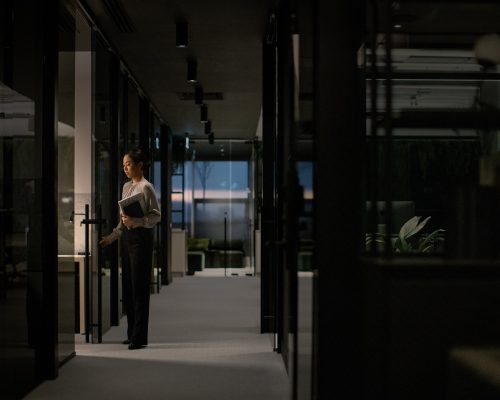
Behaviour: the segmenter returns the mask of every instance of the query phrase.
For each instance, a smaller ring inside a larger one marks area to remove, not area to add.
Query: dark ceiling
[[[262,43],[267,17],[272,0],[215,0],[211,1],[189,0],[86,0],[99,26],[125,62],[175,135],[183,138],[187,131],[198,158],[223,157],[245,158],[251,155],[252,139],[259,134],[261,102],[262,68]],[[394,31],[393,67],[396,71],[477,72],[481,70],[474,57],[473,46],[480,34],[496,31],[500,17],[500,6],[490,2],[481,5],[474,2],[436,2],[432,4],[422,1],[391,2]],[[459,92],[450,83],[422,86],[421,82],[396,87],[394,102],[402,107],[420,108],[452,106],[451,99],[467,109],[475,98],[475,91],[468,87]],[[313,118],[312,98],[313,94],[312,65],[312,2],[299,1],[300,37],[300,86],[301,96],[300,113],[301,121],[310,122]],[[215,145],[209,145],[200,120],[200,110],[192,98],[195,85],[187,82],[187,59],[197,59],[199,85],[203,88],[209,116],[215,135]],[[175,30],[177,21],[188,22],[189,44],[188,48],[175,48]],[[379,7],[378,24],[381,29],[386,25],[385,10]],[[221,99],[208,98],[207,94],[221,93]],[[367,18],[367,26],[369,31],[373,19]],[[222,156],[221,147],[225,149]]]
[[[261,69],[262,41],[269,0],[214,0],[210,1],[188,0],[87,0],[88,4],[97,20],[98,25],[126,63],[163,118],[168,123],[175,135],[183,136],[187,131],[198,147],[206,141],[204,125],[200,123],[200,110],[193,99],[182,99],[182,94],[194,92],[195,84],[187,82],[187,58],[198,60],[198,85],[202,86],[205,94],[204,102],[208,105],[208,116],[211,121],[216,142],[229,139],[248,140],[255,137],[258,127],[261,105]],[[175,48],[176,22],[183,20],[188,21],[189,43],[188,48]],[[223,100],[209,99],[207,93],[222,92]],[[116,13],[121,15],[122,21],[117,23]]]

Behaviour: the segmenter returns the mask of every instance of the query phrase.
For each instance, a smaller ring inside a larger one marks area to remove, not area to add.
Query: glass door
[[[161,195],[162,191],[161,187],[162,177],[162,163],[160,147],[161,143],[160,136],[160,121],[156,115],[153,115],[152,120],[152,128],[151,147],[150,151],[152,164],[150,171],[150,180],[155,188],[159,203],[162,204]],[[162,284],[161,279],[162,272],[161,271],[162,266],[161,263],[161,248],[160,246],[162,242],[161,233],[161,224],[158,224],[154,229],[154,244],[153,269],[152,290],[159,292]]]
[[[236,160],[232,159],[233,144],[229,141],[217,143],[213,145],[218,156],[205,159],[193,160],[187,164],[185,178],[188,183],[186,193],[186,214],[189,221],[188,226],[189,233],[188,244],[188,271],[201,273],[228,276],[254,275],[253,254],[253,201],[250,188],[249,160],[242,159]]]
[[[90,219],[90,214],[86,216],[86,210],[90,210],[92,188],[91,184],[92,168],[92,148],[91,144],[92,132],[92,38],[92,30],[85,16],[77,9],[75,15],[74,97],[74,119],[73,123],[74,129],[73,175],[74,179],[73,211],[72,216],[73,225],[75,262],[79,262],[79,280],[77,290],[78,311],[79,315],[76,332],[85,335],[84,341],[90,341],[90,316],[89,275],[90,260],[92,256],[89,245],[90,225],[85,224],[86,220]],[[77,336],[76,344],[83,340]],[[64,102],[64,106],[68,106],[69,102]],[[68,157],[69,152],[63,156]],[[69,172],[67,167],[64,172]]]
[[[74,196],[75,178],[75,35],[75,5],[70,3],[60,4],[59,13],[58,91],[57,96],[58,120],[57,153],[58,207],[57,231],[58,235],[58,354],[60,364],[73,355],[75,351],[75,333],[80,331],[80,298],[79,293],[80,262],[81,258],[75,253],[75,200]]]
[[[42,217],[40,206],[43,193],[39,163],[43,149],[41,145],[42,130],[34,125],[37,96],[34,79],[36,75],[35,40],[36,30],[31,28],[35,19],[31,12],[34,7],[27,1],[0,3],[0,17],[3,23],[0,32],[0,41],[3,51],[0,61],[0,257],[0,391],[5,398],[20,398],[36,385],[36,370],[37,354],[41,346],[37,339],[44,330],[40,316],[41,284],[45,268],[41,265]],[[20,25],[30,20],[23,32],[15,31],[13,25],[14,16]],[[12,42],[17,43],[17,59],[12,50]]]
[[[117,139],[113,143],[111,134],[117,113],[111,111],[111,97],[110,70],[112,63],[107,47],[93,30],[84,16],[77,12],[76,29],[75,82],[74,188],[74,215],[75,253],[84,257],[81,262],[79,291],[80,313],[80,333],[85,335],[85,341],[95,343],[101,342],[103,333],[109,328],[111,320],[110,310],[111,298],[111,268],[116,266],[116,246],[111,246],[103,252],[98,243],[100,238],[111,230],[116,221],[117,212],[113,207],[116,202],[116,185],[113,185],[113,173],[118,173],[113,151],[117,146]]]
[[[111,322],[111,281],[112,269],[116,269],[116,258],[117,246],[113,245],[103,249],[98,244],[101,237],[111,232],[117,221],[117,180],[118,168],[116,155],[118,151],[117,146],[117,124],[113,123],[117,117],[116,112],[112,112],[116,97],[112,91],[111,77],[112,57],[101,37],[97,35],[94,38],[94,62],[93,123],[92,158],[93,162],[92,209],[93,218],[92,229],[92,280],[91,285],[92,307],[91,318],[93,342],[101,342],[103,334],[109,329]]]

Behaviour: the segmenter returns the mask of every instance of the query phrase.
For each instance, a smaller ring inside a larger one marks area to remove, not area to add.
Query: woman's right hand
[[[104,236],[99,242],[99,246],[100,245],[103,247],[105,247],[112,243],[113,241],[110,235],[106,235],[108,236]]]

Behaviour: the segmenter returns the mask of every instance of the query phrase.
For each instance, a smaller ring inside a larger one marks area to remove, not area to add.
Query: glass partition
[[[472,21],[485,13],[493,17],[500,13],[500,7],[489,4],[435,2],[431,4],[414,1],[393,4],[390,11],[379,4],[369,17],[369,28],[375,30],[360,59],[365,63],[367,73],[366,90],[367,172],[366,202],[363,206],[366,230],[365,245],[367,251],[397,255],[449,255],[471,257],[497,257],[497,252],[488,232],[495,229],[486,215],[493,211],[495,199],[494,189],[499,147],[498,136],[498,116],[500,75],[494,57],[488,50],[495,29],[489,17],[479,29]]]
[[[41,298],[44,267],[41,262],[41,229],[42,217],[40,206],[42,194],[40,162],[42,153],[41,130],[35,124],[35,111],[37,95],[36,86],[38,59],[35,1],[22,0],[0,3],[0,45],[0,149],[0,328],[0,392],[4,398],[20,398],[37,384],[37,357],[41,347],[39,335],[43,328],[41,317]]]
[[[57,157],[58,173],[58,254],[59,280],[58,289],[59,321],[58,325],[59,335],[59,341],[58,354],[60,363],[75,353],[75,333],[80,331],[80,303],[79,290],[80,265],[75,260],[75,237],[74,233],[75,205],[75,95],[75,8],[70,2],[61,5],[60,10],[59,49],[58,82],[58,93],[57,97],[58,119]]]
[[[213,159],[203,159],[186,162],[184,174],[185,186],[184,194],[186,225],[189,233],[188,246],[188,262],[195,271],[206,270],[206,273],[218,271],[227,275],[254,274],[253,255],[253,201],[250,188],[250,180],[249,161],[243,161],[231,160],[231,142],[217,145],[224,161]],[[173,180],[173,189],[177,188],[180,182],[176,183],[174,175]]]
[[[366,85],[366,197],[360,207],[365,217],[365,230],[362,242],[363,290],[363,339],[365,355],[366,385],[380,398],[420,399],[430,392],[437,398],[446,398],[462,383],[464,376],[449,377],[455,367],[452,353],[462,346],[495,347],[498,341],[498,308],[493,298],[498,293],[499,221],[499,134],[500,130],[499,93],[500,36],[496,34],[500,5],[490,1],[427,2],[423,1],[383,2],[368,2],[368,40],[358,54],[360,67],[365,67]],[[472,363],[466,366],[474,371]]]
[[[161,186],[162,178],[162,164],[160,144],[160,122],[157,116],[153,115],[152,121],[151,152],[151,158],[152,166],[150,170],[150,179],[155,189],[159,204],[162,204],[161,199],[161,194],[162,190]],[[153,272],[154,276],[151,283],[155,291],[159,291],[161,286],[161,265],[160,255],[161,251],[160,247],[162,244],[161,230],[160,228],[161,224],[158,224],[154,229],[154,239]],[[164,210],[162,208],[162,213],[163,217],[166,217],[166,211],[163,215]],[[167,143],[163,143],[162,145],[167,145]]]
[[[113,153],[118,151],[112,138],[117,132],[112,131],[112,118],[116,117],[111,114],[113,97],[111,90],[111,55],[102,39],[97,35],[93,46],[95,60],[93,73],[94,77],[93,105],[94,109],[93,143],[94,169],[92,191],[92,207],[95,218],[103,220],[92,226],[92,272],[93,284],[92,319],[93,331],[92,335],[93,341],[97,341],[110,327],[111,293],[111,270],[117,246],[111,246],[102,250],[98,244],[99,238],[111,231],[116,225],[117,219],[116,204],[117,200],[116,189],[112,177],[115,170],[119,167],[113,163]]]
[[[312,387],[313,321],[314,275],[313,271],[319,269],[314,264],[314,176],[314,139],[315,133],[313,129],[314,111],[313,32],[313,7],[311,2],[300,1],[298,12],[300,30],[298,38],[296,36],[294,50],[297,61],[295,81],[298,105],[295,111],[297,124],[297,138],[296,142],[297,156],[296,166],[298,178],[299,189],[302,193],[302,203],[299,207],[298,225],[297,274],[297,337],[295,351],[297,355],[296,375],[297,383],[297,399],[310,399],[312,395]]]
[[[139,106],[140,108],[139,99],[139,95],[136,86],[132,83],[133,82],[129,80],[126,88],[127,92],[127,113],[125,114],[127,130],[127,146],[126,151],[132,148],[139,146]],[[148,149],[144,149],[145,152]]]

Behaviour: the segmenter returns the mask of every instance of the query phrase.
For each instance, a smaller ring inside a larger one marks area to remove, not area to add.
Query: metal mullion
[[[169,193],[170,187],[170,173],[171,157],[169,157],[169,138],[168,127],[162,124],[160,127],[160,144],[161,176],[161,198],[162,202],[161,207],[163,215],[160,224],[160,236],[162,243],[160,247],[161,261],[161,269],[162,273],[161,280],[161,284],[168,284],[168,269],[169,239],[169,230],[171,218],[171,194]]]
[[[389,258],[393,258],[391,235],[393,230],[392,211],[392,206],[391,202],[392,198],[392,186],[391,182],[392,170],[392,84],[392,9],[392,1],[386,0],[384,3],[386,15],[385,36],[385,113],[384,117],[385,127],[385,172],[384,176],[385,180],[384,185],[385,186],[386,220],[385,255]]]
[[[39,172],[35,181],[35,193],[40,194],[40,200],[36,208],[40,222],[39,236],[40,256],[39,263],[42,274],[41,291],[41,318],[44,322],[42,331],[37,335],[37,345],[35,349],[35,373],[38,378],[47,379],[55,379],[58,374],[58,284],[57,209],[57,183],[58,179],[56,159],[57,151],[57,117],[56,98],[58,79],[58,0],[48,0],[44,2],[37,2],[36,19],[36,26],[28,28],[28,32],[35,33],[37,50],[36,61],[35,135],[35,139],[37,148],[35,165]]]
[[[372,10],[372,21],[371,44],[370,65],[372,77],[370,82],[371,92],[370,103],[371,101],[371,124],[370,135],[372,139],[377,137],[377,129],[378,113],[377,108],[378,84],[377,79],[378,73],[376,48],[377,50],[378,18],[378,13],[377,0],[371,0]],[[377,244],[376,240],[377,226],[377,204],[378,194],[379,176],[378,172],[379,168],[378,157],[379,156],[378,145],[374,140],[369,147],[371,154],[370,177],[369,182],[372,186],[372,191],[370,220],[369,233],[373,235],[370,248],[372,255],[377,254]]]
[[[121,188],[119,182],[119,172],[121,168],[120,152],[119,148],[120,124],[119,99],[120,73],[119,61],[117,57],[114,53],[110,53],[110,115],[110,145],[111,169],[110,173],[112,192],[111,190],[110,209],[110,215],[119,215],[118,204],[118,200],[121,193]],[[119,260],[117,248],[111,252],[110,301],[110,321],[112,326],[118,326],[120,318],[119,307],[119,268],[118,264]]]

